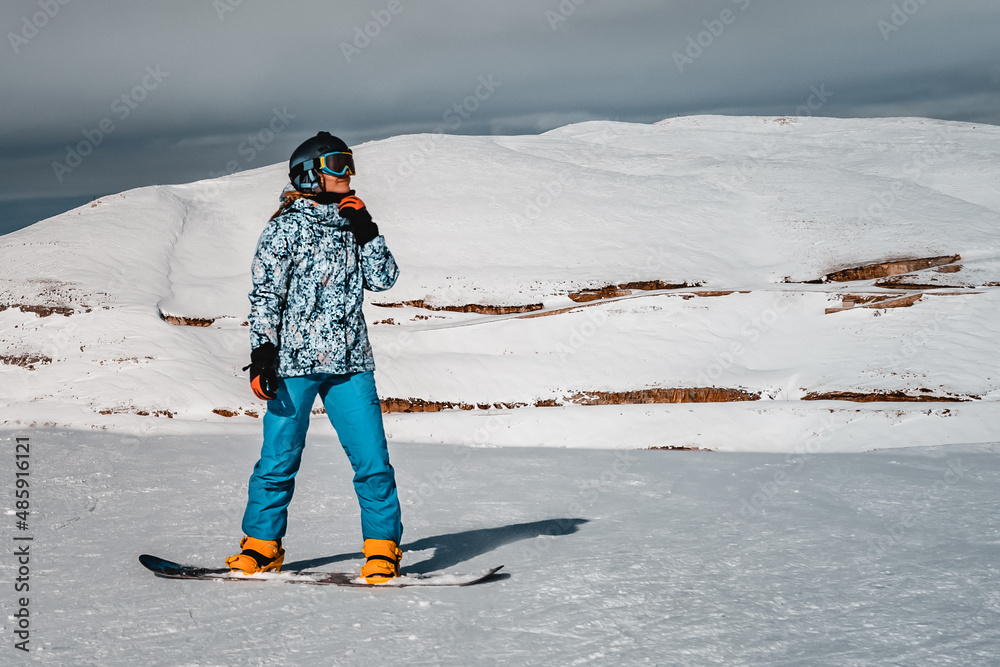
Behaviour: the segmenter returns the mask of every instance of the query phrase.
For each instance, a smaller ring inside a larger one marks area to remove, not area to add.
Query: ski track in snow
[[[1000,497],[1000,466],[993,445],[897,450],[863,454],[788,455],[391,445],[404,513],[404,570],[470,572],[505,563],[506,577],[473,588],[380,590],[163,580],[146,571],[135,559],[145,551],[188,563],[218,566],[237,544],[248,475],[259,450],[259,438],[226,436],[140,437],[67,431],[30,430],[32,483],[31,654],[18,660],[32,664],[71,665],[586,665],[775,665],[996,664],[1000,657],[1000,577],[996,557],[1000,536],[994,512]],[[359,524],[348,463],[334,436],[313,427],[300,473],[286,543],[288,566],[346,572],[361,567]],[[10,591],[1,597],[6,640],[11,640]],[[0,457],[0,479],[13,479],[12,456]],[[0,560],[0,581],[13,579],[12,559]],[[1,539],[9,543],[14,517],[6,516]],[[9,451],[15,433],[1,438]]]

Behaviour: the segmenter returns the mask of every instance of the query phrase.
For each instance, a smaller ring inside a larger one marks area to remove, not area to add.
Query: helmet
[[[289,161],[289,177],[292,184],[298,191],[305,193],[317,193],[322,192],[322,184],[320,176],[320,167],[326,167],[326,163],[319,158],[332,153],[341,156],[340,162],[343,166],[339,172],[354,175],[354,170],[352,152],[344,141],[326,132],[319,132],[318,134],[302,143],[293,153]],[[325,168],[326,173],[338,173]]]

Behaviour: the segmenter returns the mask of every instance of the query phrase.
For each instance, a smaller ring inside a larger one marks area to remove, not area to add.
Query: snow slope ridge
[[[589,121],[529,137],[402,136],[358,146],[355,188],[374,214],[403,272],[392,291],[371,295],[366,308],[390,438],[411,441],[505,445],[684,448],[789,451],[809,440],[830,451],[997,440],[1000,364],[995,348],[1000,322],[1000,128],[920,119],[741,118],[701,116],[643,124]],[[0,286],[1,424],[175,432],[258,431],[265,406],[250,394],[246,380],[249,265],[259,233],[275,208],[286,177],[281,164],[207,181],[135,190],[101,200],[0,238],[0,258],[9,271]]]

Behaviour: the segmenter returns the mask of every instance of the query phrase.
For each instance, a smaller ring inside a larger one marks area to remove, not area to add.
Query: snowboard
[[[368,584],[360,581],[357,575],[346,573],[297,570],[259,573],[251,575],[235,574],[228,568],[209,568],[180,564],[147,554],[139,555],[139,562],[158,577],[178,579],[251,582],[263,582],[267,581],[314,585],[332,585],[350,587],[379,588],[420,586],[469,586],[486,581],[494,577],[503,566],[498,566],[476,574],[452,574],[440,573],[403,575],[381,584]]]

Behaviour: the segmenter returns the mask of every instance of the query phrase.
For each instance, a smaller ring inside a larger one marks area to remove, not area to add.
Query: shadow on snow
[[[562,536],[577,532],[579,526],[589,520],[577,518],[569,519],[563,518],[538,521],[491,528],[471,530],[424,538],[402,545],[404,556],[403,574],[423,574],[447,569],[508,544],[541,536]],[[282,570],[307,570],[338,562],[364,558],[361,552],[350,553],[285,563]],[[406,551],[421,551],[434,549],[433,557],[408,567],[404,564]]]

